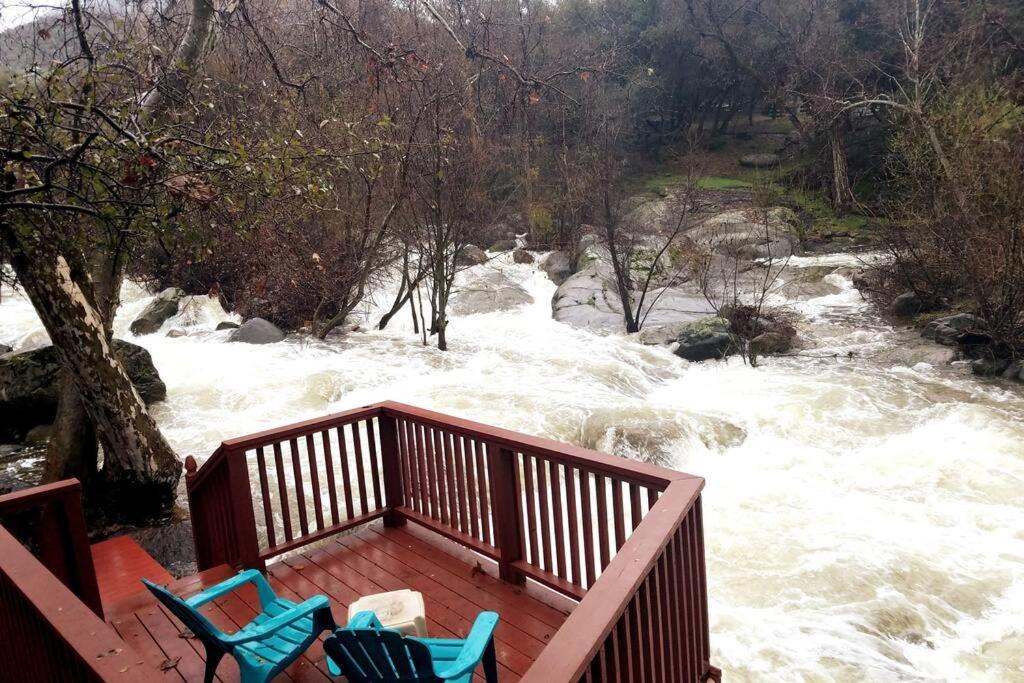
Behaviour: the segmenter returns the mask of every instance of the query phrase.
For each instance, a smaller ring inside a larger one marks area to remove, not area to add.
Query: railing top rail
[[[141,658],[119,637],[113,629],[94,613],[6,530],[0,526],[0,570],[36,609],[40,616],[80,659],[84,666],[92,670],[100,680],[126,683],[147,681],[153,673],[146,670]]]
[[[664,489],[673,481],[701,479],[692,475],[649,464],[631,460],[541,437],[532,436],[392,401],[386,401],[376,405],[385,412],[430,424],[442,428],[454,429],[484,441],[582,467],[660,489]]]
[[[703,488],[704,480],[700,478],[674,481],[654,505],[548,644],[523,678],[523,683],[543,683],[547,681],[576,681],[582,676],[682,522],[693,506]]]
[[[195,468],[195,460],[191,455],[186,458],[186,469],[189,474],[187,485],[191,489],[201,484],[209,472],[213,470],[218,462],[232,453],[245,451],[269,445],[310,433],[317,432],[344,424],[380,414],[381,410],[379,404],[374,404],[294,423],[223,441],[210,457],[199,467]]]
[[[77,479],[71,478],[49,484],[34,487],[0,496],[0,514],[8,514],[44,504],[47,502],[65,497],[81,490],[81,484]]]

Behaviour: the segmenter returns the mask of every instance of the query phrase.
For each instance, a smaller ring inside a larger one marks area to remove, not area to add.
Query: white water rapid
[[[845,277],[828,276],[838,293],[793,303],[806,319],[798,326],[808,348],[793,356],[763,359],[756,369],[738,360],[689,364],[663,348],[573,329],[551,319],[550,300],[555,288],[543,272],[502,259],[478,268],[499,268],[529,291],[536,303],[505,312],[453,317],[447,354],[418,344],[405,311],[383,332],[360,332],[324,343],[297,336],[266,347],[224,343],[228,333],[212,330],[226,316],[216,303],[201,299],[155,334],[134,339],[126,328],[150,296],[129,285],[117,324],[116,334],[148,348],[168,388],[168,399],[151,410],[178,452],[206,457],[221,439],[378,400],[394,399],[706,476],[705,515],[713,658],[729,681],[1024,681],[1024,391],[1018,386],[972,378],[964,367],[895,360],[891,350],[917,335],[893,329],[871,313]],[[0,302],[0,342],[24,349],[46,341],[29,303],[6,290]],[[793,259],[795,269],[852,261],[829,257]],[[189,335],[170,339],[164,333],[176,326]]]

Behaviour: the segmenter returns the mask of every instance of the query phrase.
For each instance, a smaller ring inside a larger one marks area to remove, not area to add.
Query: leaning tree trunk
[[[42,479],[46,482],[52,482],[71,477],[78,478],[87,492],[86,503],[98,502],[91,493],[96,481],[99,454],[96,434],[80,396],[72,374],[68,368],[61,368],[57,413],[54,421]],[[112,338],[112,324],[119,302],[119,295],[124,269],[123,250],[110,248],[97,251],[92,267],[93,290],[96,306],[106,329],[108,343]]]
[[[11,262],[20,283],[39,315],[64,366],[68,370],[81,398],[85,412],[94,426],[104,453],[103,471],[100,477],[106,509],[112,517],[133,522],[147,521],[166,512],[172,505],[181,470],[181,464],[155,424],[112,347],[101,313],[79,283],[88,279],[83,264],[56,249],[57,236],[38,230],[26,236],[9,227],[0,226],[0,233],[8,244]]]

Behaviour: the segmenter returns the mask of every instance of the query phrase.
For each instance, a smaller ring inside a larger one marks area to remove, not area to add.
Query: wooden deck
[[[406,588],[420,591],[425,599],[429,632],[432,637],[465,637],[477,613],[486,609],[498,612],[501,619],[495,635],[501,681],[515,681],[522,677],[565,620],[568,614],[525,593],[522,589],[488,575],[478,567],[456,558],[420,535],[404,529],[369,526],[268,566],[267,577],[278,594],[297,601],[322,593],[330,598],[335,618],[341,625],[346,621],[348,604],[364,595]],[[143,594],[105,606],[106,618],[122,638],[152,666],[162,671],[166,681],[200,681],[203,674],[203,647],[198,641],[181,635],[182,626],[167,611]],[[260,607],[254,589],[248,587],[209,605],[203,610],[217,626],[231,633],[250,620]],[[315,645],[286,672],[286,681],[322,681],[327,679],[322,647]],[[221,566],[171,584],[172,589],[187,597],[231,575],[234,571]],[[238,680],[237,664],[225,657],[217,673],[221,681]],[[105,596],[132,591],[131,587],[106,586]],[[137,583],[137,578],[124,574],[125,580]]]

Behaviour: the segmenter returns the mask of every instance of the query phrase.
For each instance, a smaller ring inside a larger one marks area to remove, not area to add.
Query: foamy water
[[[705,519],[714,663],[724,668],[728,681],[1024,681],[1024,427],[1024,391],[1018,386],[971,378],[964,367],[900,366],[879,359],[903,337],[871,313],[846,278],[831,275],[836,293],[792,304],[806,318],[799,326],[809,346],[795,356],[763,359],[757,369],[732,360],[689,365],[664,348],[643,346],[622,336],[601,336],[567,327],[549,317],[553,283],[531,266],[492,262],[533,294],[534,303],[513,311],[452,318],[448,353],[419,345],[407,314],[397,315],[390,328],[320,343],[299,336],[267,347],[224,343],[228,333],[211,331],[227,315],[205,297],[155,335],[132,339],[149,349],[168,387],[168,400],[151,409],[178,453],[206,457],[222,438],[389,398],[705,475]],[[46,339],[29,305],[6,292],[0,304],[0,342],[26,348]],[[116,326],[118,335],[132,340],[126,328],[150,296],[130,285]],[[790,266],[846,265],[848,257],[797,259]],[[190,333],[178,339],[163,334],[176,326]]]

